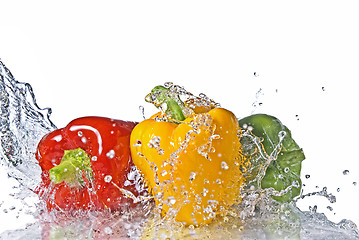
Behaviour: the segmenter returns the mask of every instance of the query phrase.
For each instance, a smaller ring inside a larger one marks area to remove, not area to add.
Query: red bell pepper
[[[129,145],[131,132],[136,123],[117,120],[101,117],[84,117],[76,119],[71,122],[64,128],[56,130],[44,136],[38,145],[36,157],[42,170],[42,182],[37,191],[38,195],[42,198],[46,200],[48,210],[55,208],[63,211],[80,210],[95,210],[108,209],[115,210],[120,208],[125,205],[129,205],[133,200],[125,197],[119,188],[131,191],[136,197],[137,193],[135,183],[128,180],[128,175],[134,167],[130,154],[130,149]]]

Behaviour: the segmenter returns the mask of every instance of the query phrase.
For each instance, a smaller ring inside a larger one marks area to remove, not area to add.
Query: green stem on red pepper
[[[56,184],[60,183],[64,181],[71,187],[81,187],[85,185],[85,181],[84,181],[82,173],[84,173],[84,176],[89,180],[93,178],[91,166],[90,159],[86,152],[80,148],[71,150],[65,150],[64,155],[62,159],[60,164],[56,166],[49,170],[49,176],[53,183]]]

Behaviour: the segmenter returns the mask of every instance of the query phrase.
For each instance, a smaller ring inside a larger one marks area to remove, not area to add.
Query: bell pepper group
[[[128,205],[134,206],[134,201],[127,195],[138,196],[143,189],[130,179],[131,171],[139,172],[163,217],[187,225],[197,226],[209,223],[218,215],[226,214],[230,207],[241,202],[241,192],[248,183],[245,172],[251,164],[243,149],[241,137],[243,132],[241,127],[245,124],[253,127],[253,134],[262,138],[262,146],[267,153],[273,152],[273,144],[284,144],[276,162],[270,165],[261,183],[263,188],[273,188],[278,191],[285,189],[295,181],[300,182],[300,168],[304,155],[299,147],[290,136],[290,132],[279,120],[267,115],[253,115],[239,121],[231,111],[220,107],[207,99],[203,103],[200,98],[192,98],[182,101],[178,92],[162,86],[156,86],[145,99],[161,109],[158,113],[139,123],[117,120],[101,117],[85,117],[73,120],[66,127],[47,134],[39,143],[36,157],[42,170],[42,182],[37,191],[40,197],[45,200],[48,210],[58,209],[62,211],[85,210],[100,210],[105,209],[116,210]],[[300,187],[291,189],[284,196],[272,197],[279,201],[289,201],[299,194]],[[282,142],[277,139],[279,131],[287,131],[287,136]],[[286,176],[289,170],[288,180],[279,179],[278,176]]]

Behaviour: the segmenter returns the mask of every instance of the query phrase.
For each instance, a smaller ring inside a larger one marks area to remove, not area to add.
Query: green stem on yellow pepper
[[[152,97],[154,95],[157,100],[161,103],[166,103],[167,107],[166,112],[166,114],[170,115],[172,119],[180,121],[186,120],[182,110],[182,107],[184,107],[184,103],[182,102],[178,96],[173,93],[167,88],[163,86],[157,86],[152,89],[151,93]]]

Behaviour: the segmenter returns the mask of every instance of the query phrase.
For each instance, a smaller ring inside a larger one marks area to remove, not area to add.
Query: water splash
[[[260,107],[263,103],[261,101],[262,96],[264,95],[263,90],[264,89],[260,88],[255,95],[255,100],[252,104],[253,109],[251,113],[252,114],[256,112],[257,109],[258,111],[258,107]]]
[[[1,111],[1,122],[0,126],[1,130],[0,159],[1,163],[11,168],[10,169],[9,176],[13,177],[28,188],[33,189],[37,186],[40,180],[39,175],[41,171],[34,156],[38,141],[47,133],[57,128],[51,121],[49,117],[51,113],[51,109],[47,108],[43,109],[39,108],[36,102],[34,94],[30,85],[26,83],[22,83],[15,80],[10,72],[0,60],[0,89]]]
[[[232,207],[224,214],[219,214],[213,223],[200,228],[196,228],[192,226],[186,227],[178,223],[174,223],[170,213],[166,218],[161,218],[161,208],[154,205],[152,196],[142,196],[133,200],[141,203],[134,210],[124,209],[120,212],[78,212],[76,217],[58,212],[47,213],[41,202],[37,202],[37,211],[28,211],[38,219],[35,223],[29,224],[25,228],[0,234],[0,239],[27,239],[55,238],[108,239],[162,239],[166,238],[175,239],[201,239],[205,238],[214,239],[283,239],[287,238],[318,239],[359,239],[358,229],[353,222],[346,220],[336,223],[331,222],[322,214],[312,211],[301,211],[296,207],[295,202],[280,204],[272,199],[271,195],[279,196],[287,191],[277,192],[272,189],[261,189],[260,180],[264,175],[266,167],[275,159],[280,148],[280,143],[274,152],[266,155],[261,146],[261,140],[251,134],[249,127],[240,134],[243,143],[243,150],[249,156],[251,164],[238,165],[245,172],[248,183],[242,194],[242,202]],[[1,165],[5,166],[9,177],[16,179],[20,184],[18,193],[12,196],[17,199],[21,199],[26,206],[26,198],[37,196],[28,189],[33,189],[39,184],[41,171],[34,156],[38,141],[47,133],[57,128],[49,118],[52,110],[39,108],[36,102],[34,94],[29,84],[17,82],[0,60],[0,74],[1,132],[0,157]],[[170,82],[165,86],[185,95],[187,100],[193,104],[205,107],[219,105],[202,93],[198,98]],[[130,174],[128,184],[141,180],[138,172],[135,168]],[[321,195],[335,202],[335,197],[324,189],[313,195]],[[154,148],[158,148],[159,155],[163,154],[159,146],[161,140],[155,138],[152,143]],[[221,162],[222,169],[227,171],[229,165],[225,162]],[[131,193],[119,188],[127,196],[134,198]],[[208,189],[203,188],[203,196],[209,195]],[[173,199],[167,198],[168,204],[174,204]],[[16,207],[10,207],[7,212],[15,211]],[[172,155],[173,165],[177,159]],[[310,197],[310,193],[299,197]],[[110,183],[111,176],[105,176]],[[196,179],[196,172],[191,177]],[[291,187],[295,187],[297,183],[293,183]],[[137,187],[144,188],[144,184]],[[170,173],[160,172],[165,175]]]

